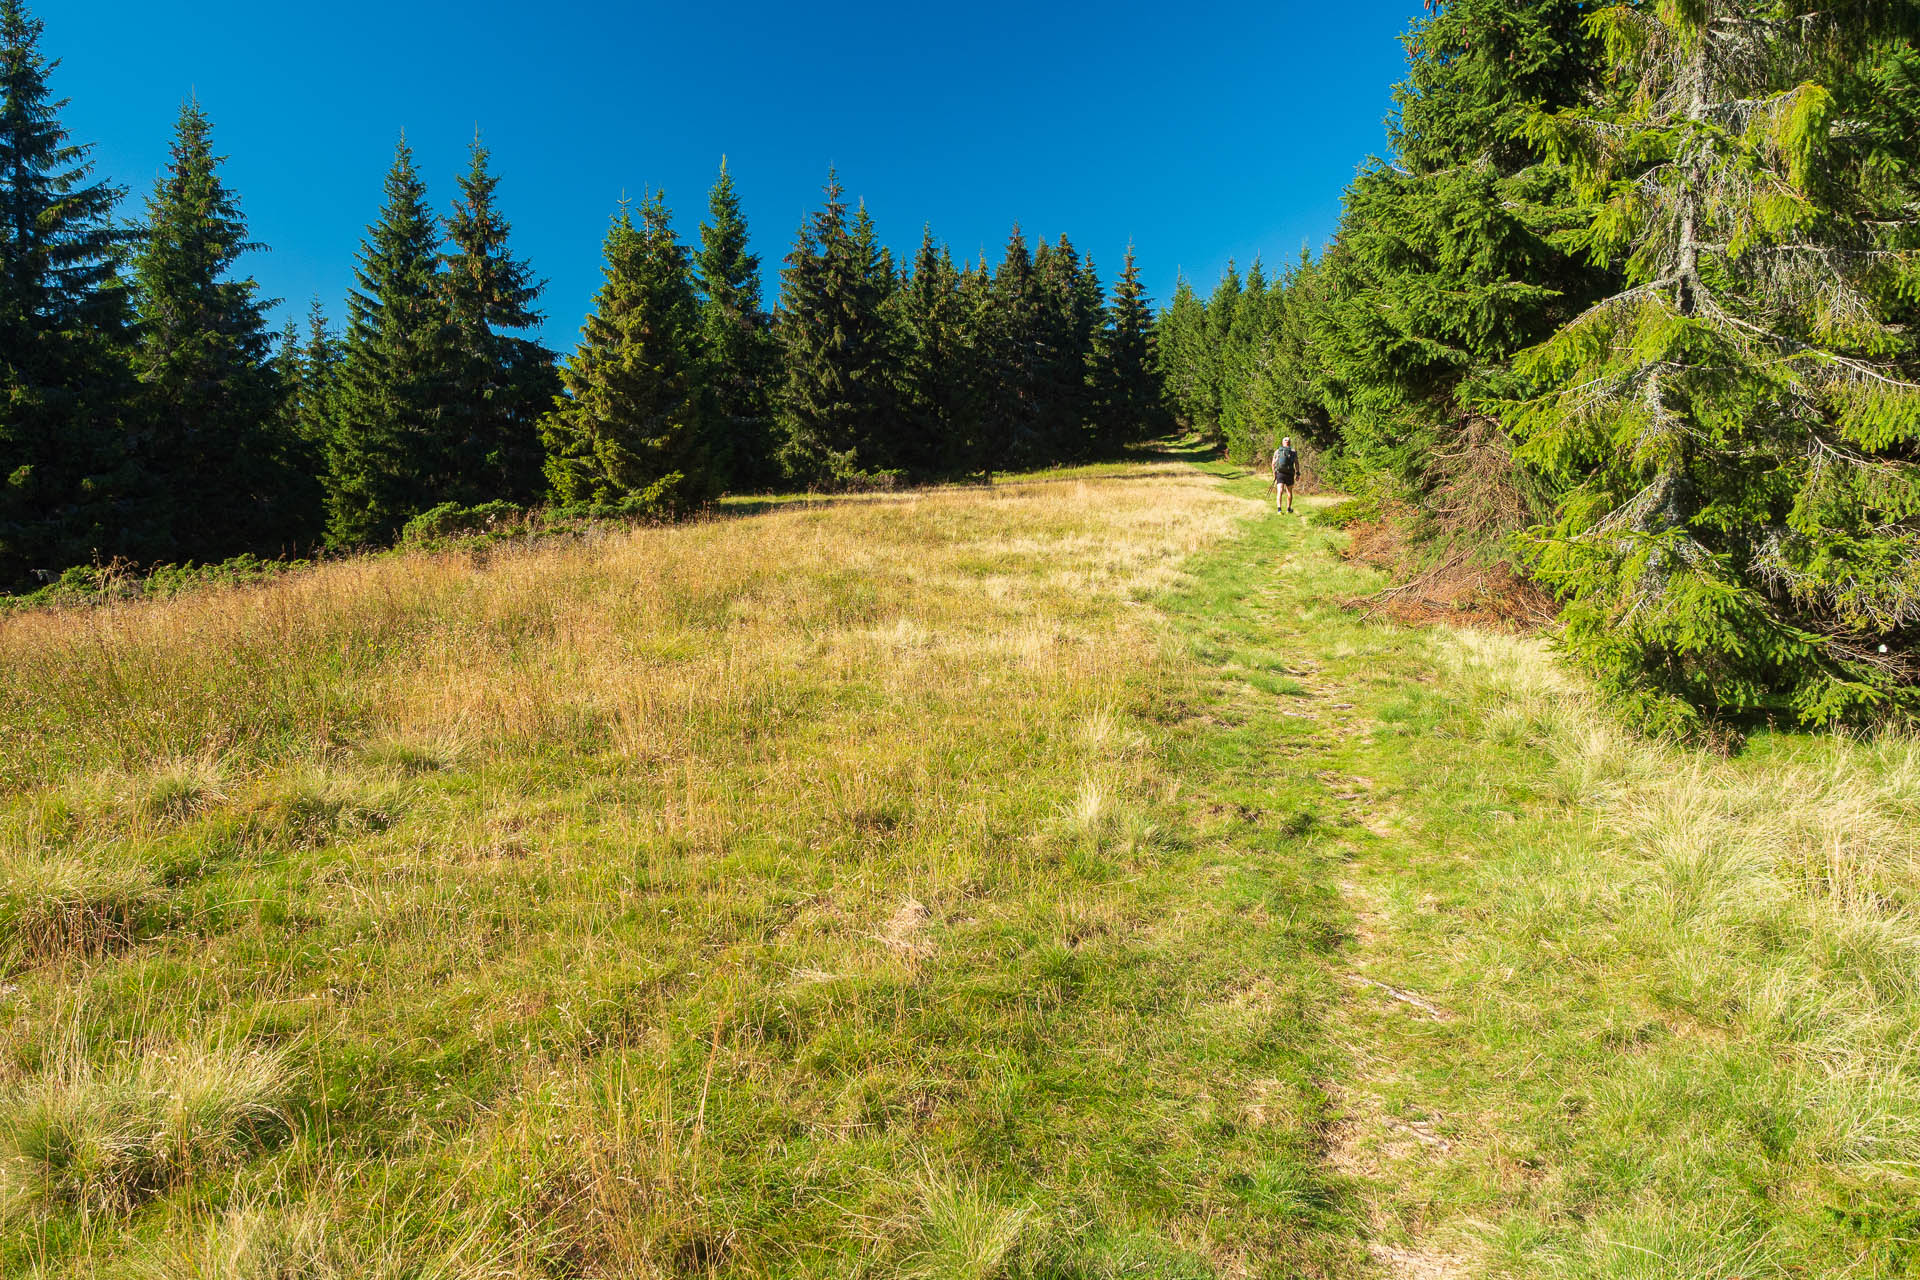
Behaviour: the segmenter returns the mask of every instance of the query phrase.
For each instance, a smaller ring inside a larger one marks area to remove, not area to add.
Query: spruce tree
[[[1326,407],[1342,421],[1344,484],[1384,508],[1445,512],[1434,533],[1468,530],[1496,555],[1524,516],[1529,481],[1507,461],[1508,443],[1480,405],[1510,388],[1512,357],[1577,314],[1607,282],[1558,241],[1573,216],[1565,172],[1522,136],[1532,114],[1581,101],[1594,85],[1598,49],[1585,24],[1592,6],[1580,0],[1454,0],[1420,23],[1409,37],[1409,75],[1395,91],[1394,162],[1372,161],[1349,186],[1337,239],[1309,289],[1290,296],[1291,326],[1319,299],[1311,324],[1314,362],[1305,375],[1318,383]],[[1302,376],[1279,374],[1268,383],[1301,385]],[[1411,531],[1420,535],[1431,522],[1422,517]]]
[[[277,399],[275,420],[277,428],[297,438],[300,405],[304,395],[304,341],[297,321],[290,315],[283,323],[275,341],[271,364]]]
[[[1079,447],[1083,450],[1097,446],[1098,395],[1106,316],[1106,292],[1093,257],[1089,254],[1080,257],[1078,268],[1074,274],[1073,329],[1078,353]],[[1063,234],[1060,246],[1071,252],[1072,247]]]
[[[1053,247],[1053,269],[1047,289],[1056,318],[1052,325],[1049,381],[1054,423],[1052,461],[1067,461],[1084,458],[1097,447],[1094,396],[1097,385],[1098,346],[1104,318],[1104,293],[1092,258],[1081,256],[1064,233]]]
[[[665,515],[684,513],[706,499],[712,490],[703,413],[707,399],[698,344],[700,321],[687,252],[674,236],[663,194],[657,192],[642,203],[639,226],[624,205],[614,218],[604,244],[605,277],[579,346],[562,368],[565,396],[541,425],[548,453],[547,472],[556,500]]]
[[[324,467],[334,430],[334,415],[338,392],[343,351],[341,342],[330,323],[320,298],[316,296],[310,300],[305,336],[300,349],[297,399],[291,407],[294,430],[309,451],[316,454]]]
[[[779,409],[787,437],[782,450],[790,471],[804,480],[843,481],[891,466],[892,433],[896,430],[896,341],[886,305],[891,267],[879,251],[868,219],[860,236],[849,229],[844,192],[831,173],[823,206],[803,224],[783,271],[783,317],[780,330],[786,375]]]
[[[1231,338],[1244,294],[1244,283],[1235,262],[1231,260],[1205,305],[1204,327],[1199,346],[1200,416],[1198,424],[1207,435],[1219,438],[1222,433],[1221,417],[1224,409],[1230,372],[1228,367]]]
[[[1031,466],[1045,465],[1072,456],[1077,430],[1075,419],[1078,377],[1074,328],[1077,262],[1043,239],[1036,245],[1033,256],[1033,282],[1039,314],[1036,376],[1034,385],[1036,438],[1023,464]]]
[[[1183,273],[1178,277],[1174,294],[1167,309],[1157,317],[1155,325],[1155,344],[1164,386],[1181,422],[1190,429],[1200,428],[1205,412],[1204,387],[1204,359],[1206,315],[1204,305]]]
[[[182,107],[169,163],[147,205],[148,226],[134,258],[140,336],[135,368],[144,386],[143,515],[156,556],[211,562],[243,552],[272,553],[303,546],[317,534],[308,476],[301,473],[293,436],[280,432],[280,391],[266,309],[253,278],[235,274],[240,259],[253,249],[237,199],[220,177],[208,117],[196,101]]]
[[[329,541],[338,547],[389,541],[409,518],[455,495],[456,428],[447,410],[460,384],[463,366],[441,274],[439,226],[403,135],[385,183],[385,204],[379,221],[371,227],[361,250],[335,404],[328,462]]]
[[[1336,442],[1324,385],[1327,356],[1320,348],[1316,324],[1326,311],[1325,271],[1303,248],[1300,260],[1269,290],[1264,338],[1244,403],[1251,422],[1247,444],[1257,455],[1264,455],[1283,437],[1291,435],[1326,447]],[[1498,538],[1505,531],[1491,528],[1488,536]]]
[[[1651,724],[1686,730],[1705,717],[1780,713],[1816,725],[1920,708],[1920,355],[1911,336],[1916,181],[1910,117],[1896,126],[1884,90],[1914,77],[1912,6],[1705,0],[1695,5],[1603,9],[1591,19],[1608,49],[1608,90],[1598,105],[1540,117],[1530,137],[1572,168],[1585,219],[1576,241],[1596,262],[1625,264],[1625,284],[1521,359],[1537,393],[1509,401],[1506,419],[1522,443],[1518,456],[1558,486],[1556,518],[1530,544],[1536,573],[1565,599],[1568,640],[1611,690]]]
[[[1004,468],[1010,451],[1006,417],[1002,411],[1006,389],[1000,357],[1001,334],[993,276],[984,253],[960,275],[957,312],[959,340],[971,357],[967,369],[968,427],[960,443],[959,464],[964,470],[981,474],[989,484],[995,471]]]
[[[1233,314],[1218,352],[1220,375],[1220,431],[1231,457],[1252,457],[1263,451],[1254,439],[1257,429],[1251,396],[1258,372],[1266,356],[1269,331],[1274,315],[1263,260],[1256,253],[1239,295],[1234,299]]]
[[[858,204],[852,226],[852,246],[856,261],[864,272],[869,283],[879,296],[883,305],[897,290],[899,281],[891,251],[880,242],[876,224],[863,199]]]
[[[866,288],[863,304],[875,318],[873,328],[877,336],[879,375],[870,383],[874,400],[870,410],[872,425],[861,451],[863,471],[899,471],[907,468],[910,448],[907,429],[900,412],[901,400],[900,380],[904,338],[900,305],[902,282],[890,249],[881,243],[874,220],[863,199],[857,205],[848,246],[853,256],[854,269],[864,277]]]
[[[1047,460],[1045,401],[1050,352],[1047,337],[1047,314],[1031,251],[1019,226],[1015,224],[992,280],[988,386],[989,405],[986,435],[993,455],[987,461],[987,471],[1038,466]]]
[[[772,415],[772,396],[778,368],[771,321],[763,309],[759,257],[748,251],[748,230],[725,158],[710,195],[708,219],[701,225],[701,247],[695,259],[700,293],[701,340],[708,366],[707,379],[713,398],[709,423],[709,444],[717,485],[733,489],[762,489],[777,483],[780,474]]]
[[[1110,452],[1129,442],[1160,436],[1171,427],[1159,365],[1153,314],[1141,281],[1133,247],[1130,242],[1106,314],[1106,322],[1099,358],[1099,384],[1095,398],[1098,442]]]
[[[315,546],[323,542],[326,522],[325,453],[322,441],[311,434],[303,416],[309,403],[324,396],[324,370],[316,376],[308,368],[307,341],[296,318],[288,316],[278,338],[273,364],[277,404],[271,428],[282,454],[302,532],[295,546]]]
[[[35,570],[56,570],[99,556],[144,552],[125,499],[137,486],[123,421],[130,397],[128,298],[117,271],[126,237],[112,221],[121,190],[93,177],[88,146],[74,143],[59,118],[66,101],[52,99],[48,78],[53,66],[38,51],[44,25],[30,16],[21,0],[0,0],[0,587],[26,585]]]
[[[915,475],[945,475],[967,467],[980,411],[979,354],[961,275],[945,245],[937,245],[928,226],[900,299],[903,335],[902,412],[905,429],[899,454],[900,464]]]
[[[456,380],[446,411],[445,433],[452,451],[447,499],[469,504],[500,500],[524,504],[534,501],[544,489],[544,455],[538,425],[560,388],[554,353],[528,334],[544,320],[536,306],[545,287],[526,262],[513,258],[509,246],[510,226],[497,205],[498,178],[489,171],[489,153],[475,136],[469,170],[458,178],[460,193],[445,224],[448,243],[444,277],[447,305],[458,347]]]

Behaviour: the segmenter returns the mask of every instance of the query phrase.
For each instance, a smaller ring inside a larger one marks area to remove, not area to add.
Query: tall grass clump
[[[391,1224],[369,1223],[369,1206],[326,1202],[283,1206],[246,1196],[222,1210],[133,1252],[123,1273],[129,1280],[500,1280],[520,1274],[503,1260],[504,1249],[483,1239],[468,1223],[450,1222],[455,1237],[449,1244],[428,1248],[415,1247],[392,1231]]]
[[[60,853],[48,848],[23,848],[0,842],[0,973],[27,962],[67,953],[97,954],[134,938],[141,915],[161,897],[156,871],[122,849],[76,849]]]
[[[247,1047],[183,1045],[143,1052],[127,1061],[101,1066],[73,1052],[15,1083],[0,1096],[0,1175],[7,1180],[10,1201],[74,1206],[109,1212],[127,1209],[149,1196],[231,1165],[253,1147],[288,1128],[286,1104],[294,1076],[285,1052]]]
[[[927,1177],[921,1184],[922,1205],[919,1217],[919,1241],[908,1254],[903,1274],[921,1280],[994,1280],[1015,1274],[1023,1245],[1038,1236],[1040,1224],[1032,1206],[1000,1203],[975,1183],[960,1179]]]
[[[264,1205],[240,1204],[212,1218],[201,1230],[149,1247],[129,1268],[137,1280],[361,1280],[374,1280],[382,1274],[338,1245],[326,1216],[312,1208],[283,1210]]]

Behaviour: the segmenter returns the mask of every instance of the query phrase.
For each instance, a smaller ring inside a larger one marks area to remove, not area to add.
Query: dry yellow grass
[[[1187,555],[1224,533],[1239,505],[1200,477],[1141,477],[852,498],[697,526],[619,530],[535,546],[341,561],[268,585],[210,589],[165,600],[0,617],[0,664],[6,695],[7,779],[16,788],[91,768],[150,770],[183,758],[279,758],[313,753],[378,734],[404,742],[516,744],[598,738],[629,756],[674,759],[717,722],[776,727],[809,687],[830,679],[947,690],[1015,671],[1041,677],[1081,650],[1122,670],[1140,654],[1084,624],[1116,601],[1143,598],[1168,584]]]

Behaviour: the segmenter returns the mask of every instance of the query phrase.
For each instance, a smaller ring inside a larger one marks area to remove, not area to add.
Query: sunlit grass
[[[107,1212],[129,1208],[148,1196],[219,1171],[243,1156],[250,1145],[285,1125],[281,1109],[292,1083],[284,1053],[219,1046],[182,1045],[137,1049],[131,1058],[100,1065],[72,1051],[15,1081],[0,1098],[0,1198],[16,1215],[64,1207]]]
[[[1920,752],[1915,742],[1760,734],[1730,759],[1655,744],[1609,718],[1542,641],[1378,626],[1339,606],[1379,583],[1337,556],[1338,532],[1267,515],[1256,483],[1166,463],[1089,469],[984,487],[734,505],[724,519],[528,545],[345,561],[258,585],[1,620],[0,827],[0,1275],[228,1280],[658,1276],[1042,1278],[1367,1276],[1896,1277],[1920,1265]]]
[[[1664,746],[1615,721],[1540,641],[1442,631],[1432,637],[1431,666],[1446,694],[1403,723],[1365,766],[1391,778],[1418,834],[1401,849],[1382,848],[1367,890],[1393,927],[1371,960],[1461,1014],[1456,1023],[1416,1025],[1387,1014],[1369,1025],[1397,1047],[1388,1108],[1446,1117],[1447,1159],[1425,1148],[1394,1168],[1404,1204],[1438,1196],[1491,1274],[1618,1277],[1899,1276],[1920,1261],[1920,834],[1920,743],[1763,733],[1732,759]]]
[[[1182,583],[1193,556],[1231,536],[1252,505],[1185,467],[1133,465],[978,487],[777,504],[687,527],[603,530],[578,540],[344,561],[253,586],[0,620],[0,735],[23,746],[0,761],[0,817],[22,872],[6,900],[16,989],[0,1003],[0,1087],[14,1122],[15,1216],[0,1251],[6,1274],[194,1276],[922,1276],[1332,1274],[1352,1260],[1316,1153],[1325,909],[1296,864],[1317,854],[1283,829],[1217,818],[1207,782],[1184,778],[1195,709],[1215,696],[1150,603]],[[209,1082],[270,1060],[273,1076],[220,1113],[181,1092],[191,1053],[207,1054]]]

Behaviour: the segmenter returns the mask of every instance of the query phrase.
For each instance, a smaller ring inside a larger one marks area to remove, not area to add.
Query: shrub
[[[523,525],[527,517],[526,511],[515,504],[503,501],[493,501],[469,507],[450,502],[438,505],[408,521],[402,528],[399,540],[402,545],[423,545],[445,540],[505,531]]]

